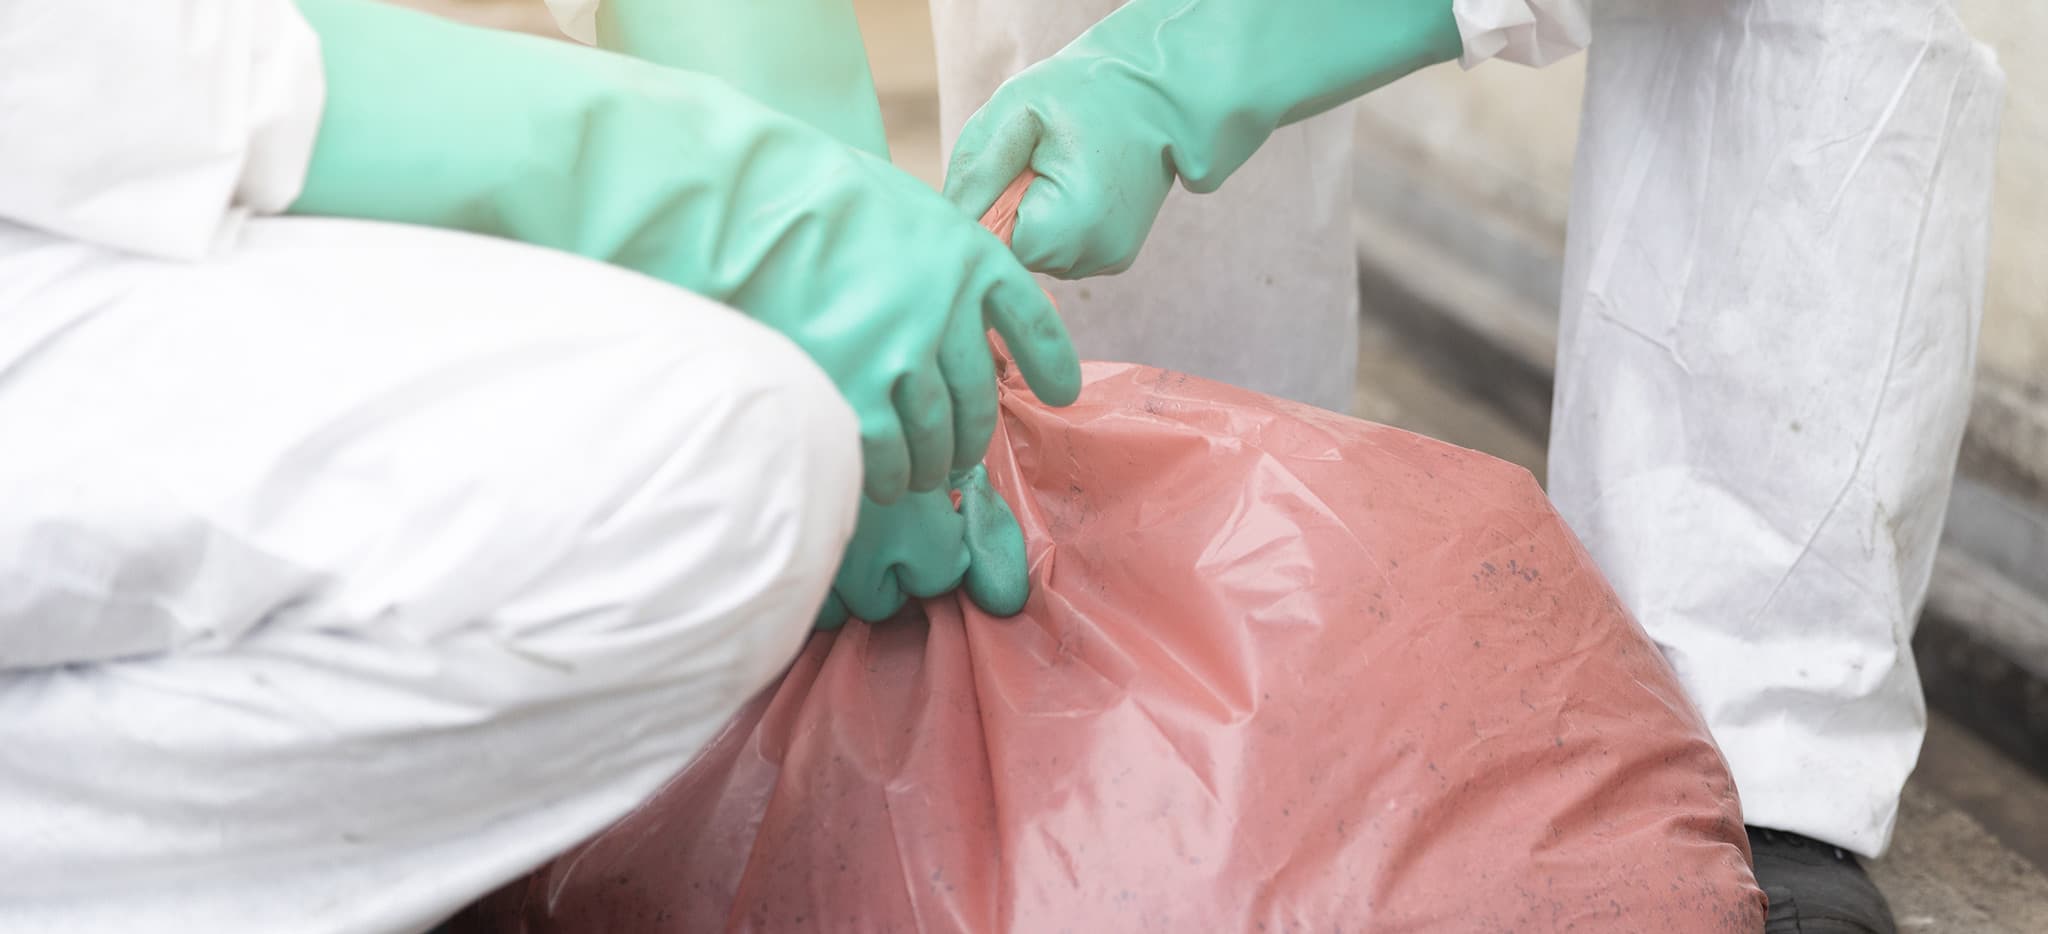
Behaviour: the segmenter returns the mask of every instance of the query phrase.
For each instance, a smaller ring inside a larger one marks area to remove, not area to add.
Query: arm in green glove
[[[548,246],[638,270],[736,307],[795,340],[834,380],[861,420],[867,492],[879,502],[941,486],[951,470],[978,462],[994,429],[997,388],[985,331],[1002,333],[1036,392],[1051,404],[1069,403],[1079,390],[1079,365],[1051,304],[1002,244],[904,173],[754,101],[719,80],[561,43],[463,26],[367,0],[298,0],[321,41],[329,95],[305,190],[290,210],[460,229]]]
[[[1463,48],[1450,0],[1131,0],[1064,49],[1013,77],[966,123],[954,147],[944,193],[968,214],[978,216],[1027,165],[1041,176],[1022,203],[1012,247],[1030,268],[1069,279],[1123,270],[1132,264],[1175,177],[1195,193],[1215,191],[1281,125],[1308,118],[1429,64],[1455,59]]]
[[[958,511],[944,495],[916,494],[888,507],[864,502],[853,539],[816,626],[822,629],[838,628],[850,617],[871,621],[888,620],[912,597],[931,597],[962,588],[980,609],[995,616],[1012,616],[1024,610],[1029,594],[1028,561],[1021,529],[1009,507],[990,484],[984,468],[978,466],[953,480],[962,497]]]
[[[817,126],[849,145],[886,159],[886,137],[850,0],[608,0],[598,11],[598,43],[649,62],[717,76],[779,111]],[[1027,557],[1021,530],[1009,508],[989,484],[985,470],[978,465],[948,484],[962,495],[958,511],[946,489],[912,493],[886,506],[864,499],[856,529],[817,621],[818,628],[835,629],[852,616],[875,622],[889,619],[912,598],[934,597],[962,587],[984,612],[1005,616],[1022,611],[1029,592]]]
[[[721,78],[771,108],[808,123],[847,144],[885,160],[889,158],[884,125],[851,0],[606,0],[597,9],[597,43],[602,47],[660,65],[685,69]]]

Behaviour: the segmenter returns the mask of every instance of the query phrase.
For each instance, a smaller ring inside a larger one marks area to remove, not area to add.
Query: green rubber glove
[[[905,173],[755,101],[721,80],[564,43],[471,27],[368,0],[298,0],[322,43],[328,97],[307,183],[292,211],[460,229],[542,245],[632,268],[731,305],[792,338],[832,377],[861,420],[866,492],[879,503],[942,486],[951,470],[977,464],[995,427],[997,385],[985,331],[1000,332],[1041,400],[1069,403],[1079,391],[1079,364],[1051,303],[1002,244]]]
[[[597,8],[597,44],[646,61],[718,77],[777,111],[804,121],[847,144],[884,159],[889,159],[884,124],[851,0],[606,0]]]
[[[962,498],[957,512],[948,498],[919,494],[887,507],[864,501],[856,533],[817,621],[817,629],[837,629],[850,617],[876,622],[888,620],[911,598],[934,597],[962,587],[978,607],[995,616],[1010,616],[1023,611],[1029,592],[1027,557],[1021,530],[1008,506],[990,485],[984,468],[977,466],[954,480]]]
[[[1028,267],[1067,279],[1120,271],[1131,266],[1175,177],[1197,194],[1215,191],[1279,126],[1315,115],[1427,65],[1457,58],[1463,44],[1448,0],[1130,0],[1061,51],[1009,79],[963,127],[950,161],[944,193],[970,216],[979,216],[1027,165],[1040,175],[1021,204],[1012,247]]]
[[[599,45],[648,61],[718,77],[785,114],[812,124],[849,145],[887,159],[886,136],[850,0],[608,0],[598,11]],[[1028,570],[1023,535],[1007,504],[990,487],[985,470],[978,465],[947,484],[961,493],[957,511],[947,489],[912,493],[886,506],[864,499],[856,529],[817,621],[818,629],[835,629],[854,616],[874,622],[889,619],[910,599],[934,597],[962,587],[983,611],[1005,616],[1021,612],[1028,596]]]
[[[715,76],[783,113],[816,126],[849,145],[887,159],[886,135],[850,0],[609,0],[598,9],[599,45],[651,62]],[[968,594],[984,611],[1007,617],[1021,611],[1028,596],[1028,569],[1022,533],[1007,504],[990,488],[985,470],[978,465],[949,484],[962,494],[958,512],[947,489],[912,493],[886,506],[864,499],[856,529],[817,622],[819,629],[839,628],[851,615],[877,622],[893,616],[909,599],[939,596],[965,585]]]

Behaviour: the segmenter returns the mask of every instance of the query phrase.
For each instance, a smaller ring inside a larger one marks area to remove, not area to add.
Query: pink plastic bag
[[[1021,618],[991,619],[960,597],[930,601],[895,622],[815,635],[779,688],[749,706],[700,759],[630,817],[471,909],[458,929],[537,932],[868,931],[1563,931],[1756,932],[1763,919],[1731,778],[1668,668],[1523,469],[1422,437],[1148,367],[1090,363],[1080,404],[1061,410],[1039,405],[1012,372],[988,466],[1030,540],[1034,593]]]

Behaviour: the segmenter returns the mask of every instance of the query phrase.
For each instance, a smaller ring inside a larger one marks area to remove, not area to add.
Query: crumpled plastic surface
[[[927,601],[890,623],[816,634],[777,690],[751,703],[688,770],[616,826],[472,907],[455,929],[504,932],[895,931],[1565,931],[1755,932],[1764,915],[1727,766],[1666,666],[1523,469],[1423,437],[1154,368],[1089,363],[1080,403],[1061,410],[1040,405],[1007,369],[1002,419],[986,465],[1029,540],[1034,591],[1022,617],[993,619],[959,596]]]

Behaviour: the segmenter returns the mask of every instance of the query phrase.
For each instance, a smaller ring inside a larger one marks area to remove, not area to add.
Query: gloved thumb
[[[970,599],[984,611],[999,617],[1013,616],[1023,611],[1029,596],[1028,558],[1021,528],[1009,506],[990,484],[985,467],[978,465],[959,478],[960,512],[966,522],[966,545],[971,559],[962,585]]]
[[[981,217],[1016,177],[1028,168],[1044,131],[1038,116],[1026,107],[1006,105],[1000,89],[996,96],[968,120],[954,144],[942,189],[943,196],[970,217]]]

